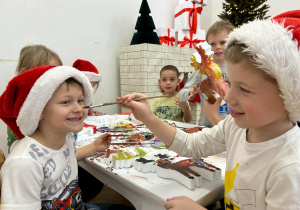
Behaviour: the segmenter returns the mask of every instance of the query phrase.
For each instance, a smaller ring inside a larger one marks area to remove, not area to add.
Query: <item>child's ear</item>
[[[159,86],[161,84],[161,80],[159,78],[158,80]]]
[[[40,122],[43,118],[43,114],[42,113],[39,120]]]

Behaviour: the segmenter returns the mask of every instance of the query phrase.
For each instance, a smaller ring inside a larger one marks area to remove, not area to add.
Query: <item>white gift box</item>
[[[198,3],[203,5],[201,6],[207,6],[207,0],[179,0],[179,4],[184,3],[182,2],[188,1]]]
[[[168,28],[158,27],[160,28],[155,29],[155,31],[157,34],[160,41],[161,45],[174,46],[175,46],[175,34],[177,30]]]
[[[175,7],[175,21],[174,23],[175,29],[180,30],[193,30],[193,32],[194,32],[201,29],[200,18],[201,13],[203,8],[202,8],[201,4],[195,3],[189,1],[185,1],[182,3]]]
[[[205,30],[197,30],[195,34],[194,34],[190,31],[182,30],[178,30],[178,47],[191,48],[195,48],[195,44],[196,45],[202,42],[205,42]]]
[[[201,46],[203,50],[204,48],[206,55],[210,56],[209,57],[213,55],[214,53],[215,52],[211,51],[211,45],[209,45],[206,41],[201,43],[200,43],[196,45],[197,47]],[[195,58],[198,63],[201,63],[201,57],[197,51],[193,54]]]

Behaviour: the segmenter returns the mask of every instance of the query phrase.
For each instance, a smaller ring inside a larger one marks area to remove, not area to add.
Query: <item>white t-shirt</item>
[[[227,151],[227,162],[225,176],[225,206],[229,209],[235,210],[240,209],[246,210],[251,209],[265,210],[276,209],[287,209],[291,210],[300,209],[300,145],[300,128],[296,125],[291,129],[282,135],[268,141],[260,143],[250,143],[246,141],[246,129],[239,128],[234,122],[233,117],[229,116],[212,128],[208,128],[196,133],[188,134],[178,129],[176,131],[176,135],[173,143],[169,149],[173,150],[182,156],[198,158],[205,157]]]
[[[80,189],[78,185],[78,169],[76,157],[76,149],[73,134],[68,134],[64,145],[58,150],[53,150],[42,145],[34,139],[27,136],[16,145],[6,160],[1,170],[0,178],[2,186],[1,205],[1,210],[10,209],[59,209],[67,206],[73,209],[79,210],[84,209]]]

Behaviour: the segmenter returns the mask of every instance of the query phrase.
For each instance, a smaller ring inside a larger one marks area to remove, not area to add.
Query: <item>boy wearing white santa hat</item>
[[[300,9],[284,13],[275,17],[271,20],[258,20],[245,24],[231,32],[228,38],[225,53],[227,68],[226,81],[228,85],[224,99],[228,104],[231,110],[229,116],[211,128],[204,128],[201,132],[190,134],[163,122],[153,114],[146,100],[134,101],[133,98],[145,96],[137,93],[117,98],[125,102],[118,105],[125,108],[131,108],[136,118],[142,121],[169,149],[174,151],[181,156],[199,158],[215,155],[222,152],[227,152],[224,186],[225,209],[299,209],[300,205],[299,195],[300,191],[300,129],[296,123],[300,118],[300,23]],[[168,198],[164,205],[165,209],[206,209],[185,195]]]

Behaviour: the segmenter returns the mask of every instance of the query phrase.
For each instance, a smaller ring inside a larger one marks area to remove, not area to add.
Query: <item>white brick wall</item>
[[[120,65],[120,73],[121,95],[129,94],[135,92],[139,92],[149,96],[161,94],[161,90],[158,84],[159,74],[162,67],[166,65],[173,65],[177,67],[180,73],[183,72],[191,72],[195,69],[189,64],[191,63],[190,58],[195,51],[194,49],[148,44],[142,44],[120,47],[119,51]],[[190,103],[193,118],[190,123],[194,124],[198,124],[198,120],[200,115],[200,107],[199,103]],[[122,109],[122,112],[127,112],[130,110]],[[151,103],[150,99],[149,103]]]

